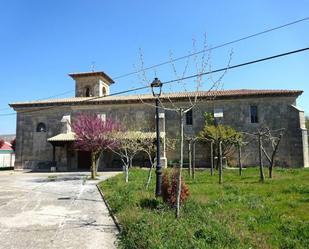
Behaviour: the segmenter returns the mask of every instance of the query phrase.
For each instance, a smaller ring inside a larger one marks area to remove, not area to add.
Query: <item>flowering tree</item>
[[[129,182],[129,170],[132,166],[132,161],[137,152],[141,150],[140,149],[138,142],[138,133],[133,131],[120,131],[114,136],[115,142],[119,145],[116,147],[112,145],[114,144],[110,144],[113,146],[109,146],[109,149],[113,152],[119,156],[123,164],[123,170],[125,178],[125,182]]]
[[[122,131],[115,134],[115,138],[117,142],[118,146],[117,148],[110,148],[111,151],[120,156],[120,158],[123,163],[123,169],[125,178],[125,182],[129,182],[129,170],[132,166],[132,161],[135,156],[138,152],[144,152],[148,155],[150,164],[150,171],[153,167],[154,163],[153,159],[154,147],[153,143],[154,141],[154,136],[151,135],[153,134],[148,132],[134,131]]]
[[[72,129],[75,134],[76,141],[75,142],[75,147],[79,150],[91,152],[91,157],[92,161],[91,168],[91,178],[94,179],[96,175],[96,162],[100,155],[105,149],[117,147],[117,142],[112,138],[113,133],[117,132],[119,128],[118,124],[114,121],[110,119],[104,120],[97,116],[93,114],[82,113],[75,119],[71,125]]]

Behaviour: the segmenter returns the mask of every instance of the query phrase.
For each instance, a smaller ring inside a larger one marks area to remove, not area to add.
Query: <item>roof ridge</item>
[[[216,97],[233,97],[238,96],[243,97],[247,96],[276,95],[300,95],[304,92],[301,90],[279,89],[228,89],[224,90],[198,91],[199,92],[194,91],[172,92],[164,93],[161,98],[163,99],[167,97],[178,99],[181,98],[191,97],[193,94],[197,93],[199,97],[214,96],[214,93],[218,93]],[[153,98],[152,94],[146,94],[122,95],[115,95],[100,97],[76,97],[53,99],[47,99],[38,101],[18,102],[8,104],[12,107],[20,105],[48,104],[57,103],[75,103],[84,101],[85,103],[88,98],[89,102],[93,102],[100,101],[98,102],[111,101],[138,101],[140,98],[145,100]]]

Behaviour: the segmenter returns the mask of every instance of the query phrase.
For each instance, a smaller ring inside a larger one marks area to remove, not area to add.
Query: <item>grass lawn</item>
[[[170,209],[161,201],[154,198],[154,178],[148,192],[143,188],[147,177],[147,171],[138,169],[131,169],[128,184],[124,182],[123,175],[118,175],[101,183],[100,186],[114,213],[118,218],[123,227],[119,242],[119,248],[136,248],[140,249],[161,248],[183,248],[187,249],[210,248],[309,248],[309,169],[274,169],[274,179],[266,179],[265,183],[259,183],[259,175],[258,168],[245,169],[241,178],[236,170],[225,170],[223,174],[224,184],[218,185],[218,175],[211,177],[208,171],[198,171],[195,180],[190,180],[184,169],[184,177],[190,191],[190,197],[181,210],[181,219],[175,220],[174,210]]]

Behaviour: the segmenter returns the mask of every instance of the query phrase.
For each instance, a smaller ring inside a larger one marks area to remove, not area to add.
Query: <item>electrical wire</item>
[[[143,69],[128,73],[117,76],[113,78],[114,80],[122,78],[139,73],[140,72],[149,70],[158,67],[174,62],[206,52],[210,51],[242,41],[258,36],[264,34],[284,28],[301,22],[309,20],[309,16],[304,18],[300,19],[278,26],[259,32],[228,42],[206,49],[193,53],[183,56],[167,61],[153,65]],[[64,95],[68,93],[74,92],[74,90],[70,90],[65,92],[55,95],[44,98],[45,99],[48,99]],[[0,111],[9,109],[11,108],[8,107],[0,109]],[[37,99],[38,101],[43,99]]]
[[[256,33],[228,42],[206,49],[204,49],[200,51],[183,56],[167,61],[153,65],[143,69],[128,73],[113,77],[113,79],[118,79],[122,78],[142,72],[155,68],[174,62],[188,58],[199,54],[217,49],[226,46],[255,37],[277,30],[305,21],[309,20],[309,17],[304,17],[306,18],[299,19],[279,26],[275,27]]]
[[[254,64],[286,56],[298,53],[304,52],[309,50],[309,46],[304,48],[287,52],[267,57],[234,65],[227,67],[221,68],[198,74],[196,74],[180,78],[181,79],[175,79],[163,82],[162,84],[164,85],[172,83],[183,80],[185,80],[198,77],[205,75],[219,72],[237,68]],[[90,101],[107,97],[118,95],[150,88],[150,84],[149,86],[145,86],[126,90],[107,95],[103,96],[99,96],[86,99],[78,102],[74,102],[74,105],[79,104]],[[39,109],[32,110],[26,111],[21,111],[18,113],[26,113],[39,111],[43,110],[47,110],[55,108],[62,108],[58,106],[50,106],[52,107],[47,107]],[[14,112],[15,113],[0,114],[0,116],[9,116],[17,114]]]

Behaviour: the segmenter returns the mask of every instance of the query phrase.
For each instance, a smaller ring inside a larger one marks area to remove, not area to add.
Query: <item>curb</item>
[[[108,211],[114,222],[119,232],[122,232],[122,227],[117,218],[113,213],[112,210],[109,205],[106,199],[105,198],[103,193],[99,186],[99,184],[96,184],[96,186],[104,202],[107,207]]]

